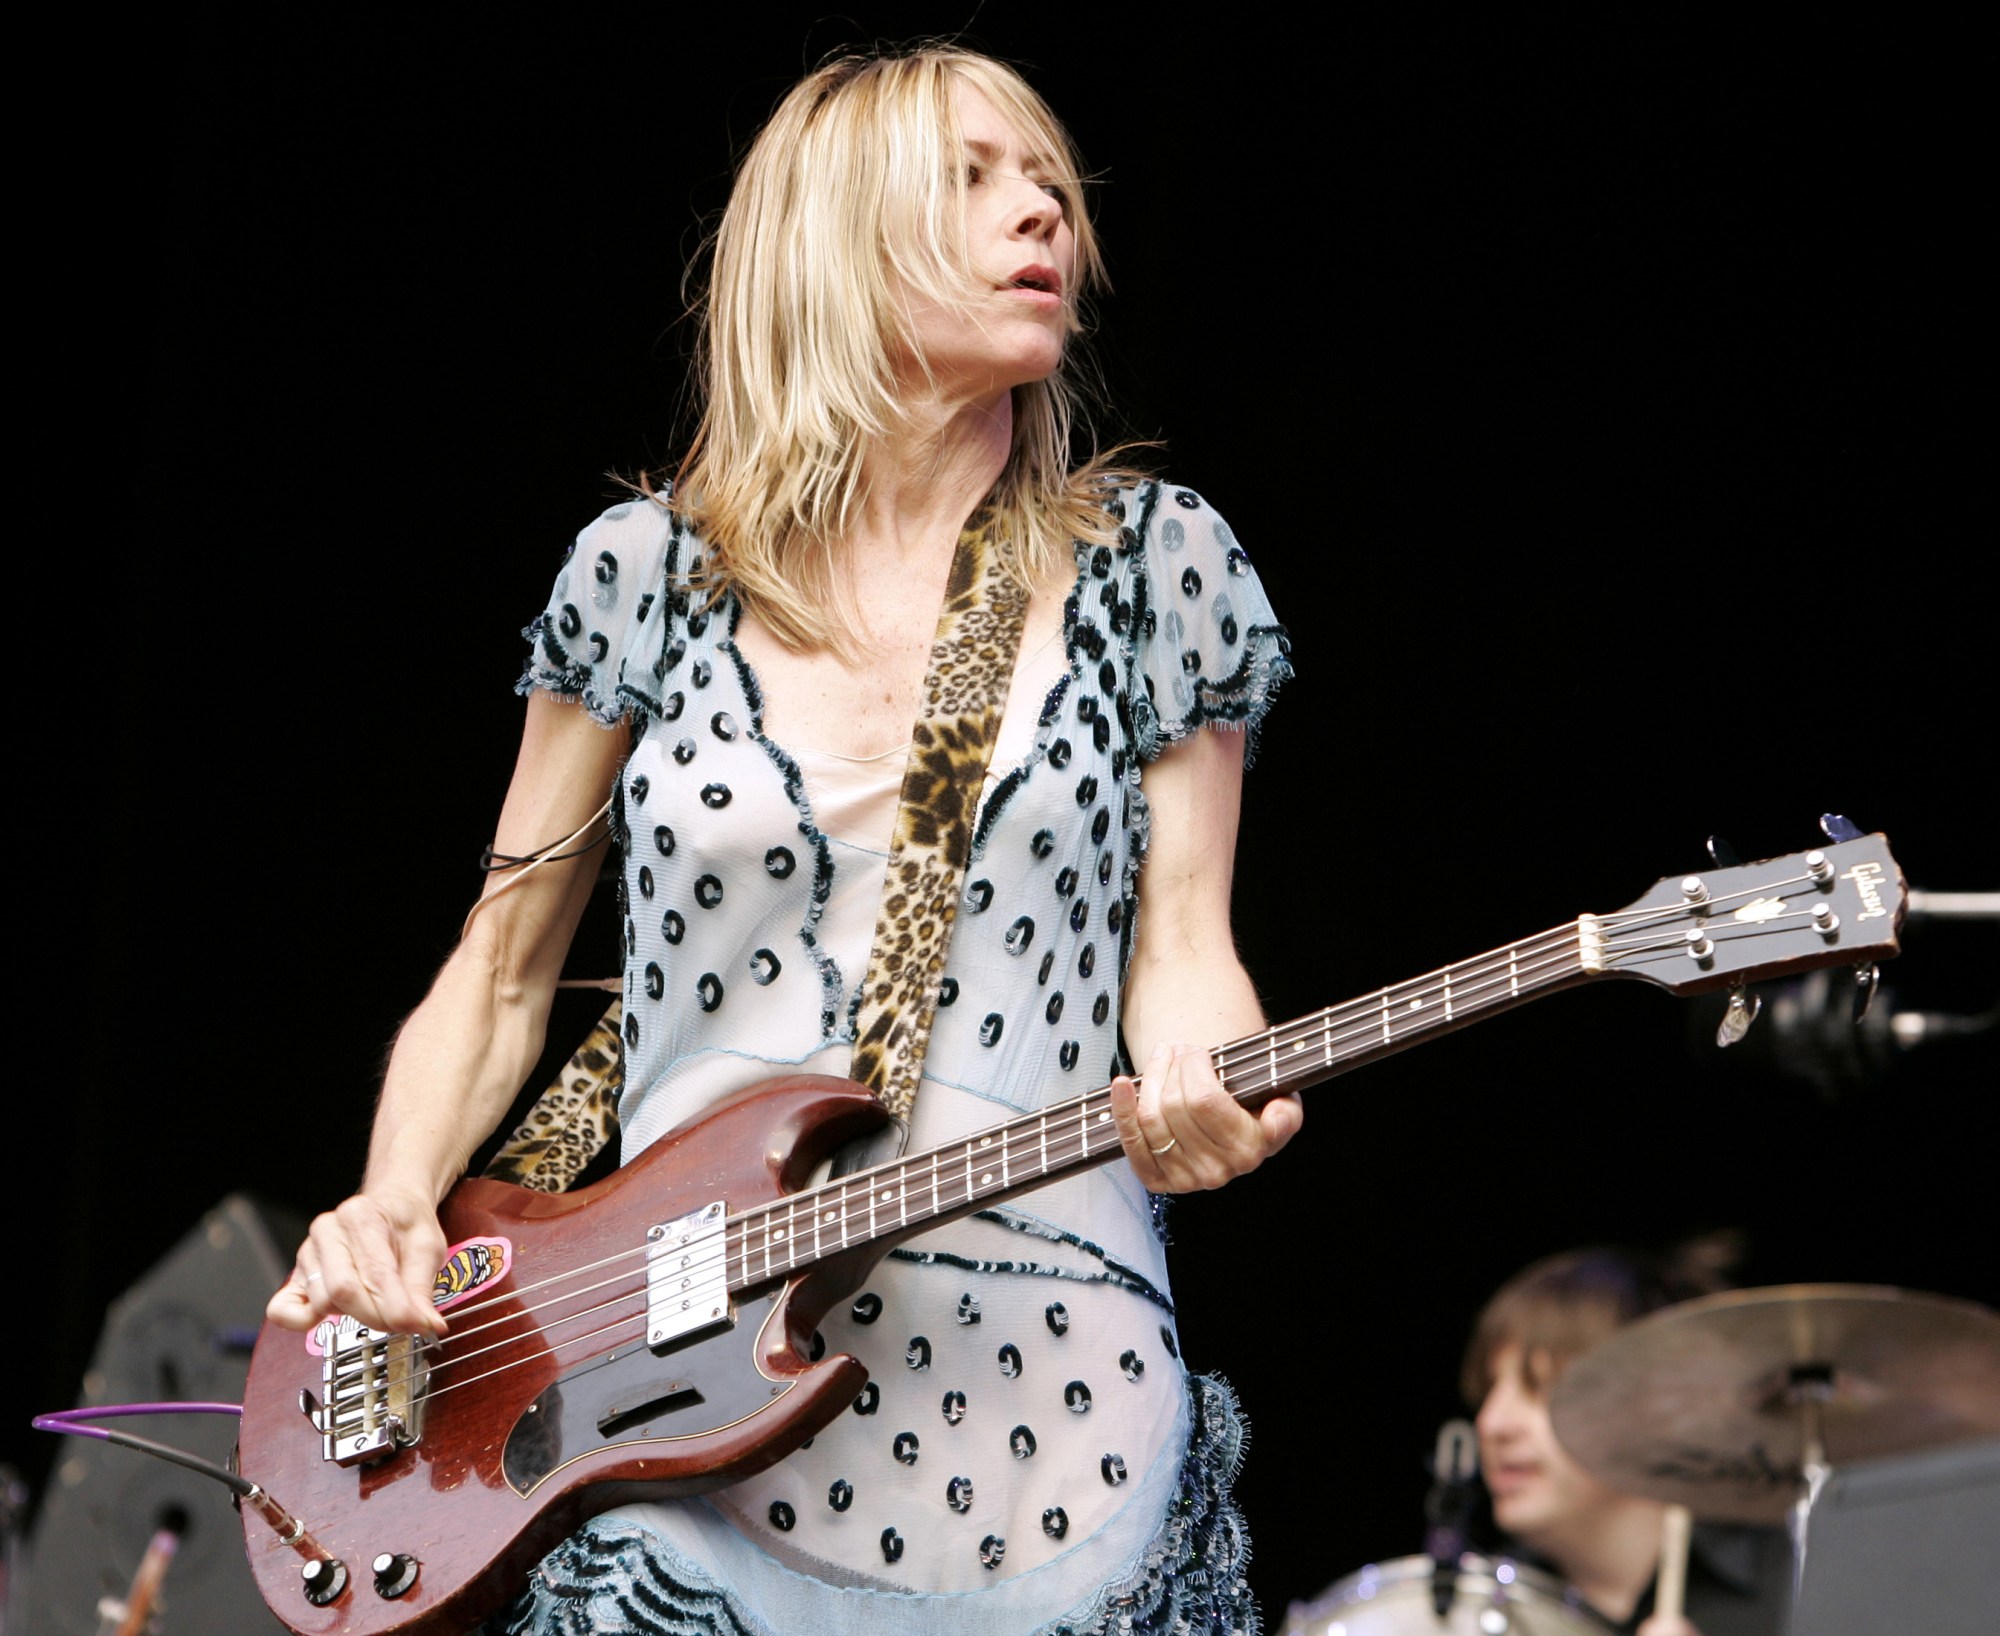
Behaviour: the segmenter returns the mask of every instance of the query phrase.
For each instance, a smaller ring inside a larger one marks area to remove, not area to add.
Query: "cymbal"
[[[1825,1464],[1835,1467],[2000,1435],[2000,1314],[1973,1302],[1883,1287],[1852,1285],[1794,1285],[1720,1293],[1659,1310],[1625,1327],[1568,1365],[1552,1390],[1549,1413],[1557,1439],[1579,1464],[1615,1489],[1684,1505],[1705,1520],[1776,1523],[1799,1496],[1813,1398]]]

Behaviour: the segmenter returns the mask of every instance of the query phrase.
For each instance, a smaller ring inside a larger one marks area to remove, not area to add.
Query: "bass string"
[[[643,1283],[628,1285],[593,1306],[549,1317],[557,1308],[619,1283],[618,1274],[576,1287],[578,1279],[646,1253],[646,1245],[601,1259],[461,1310],[460,1319],[474,1312],[485,1312],[529,1292],[540,1292],[544,1298],[489,1317],[482,1325],[455,1328],[423,1361],[433,1372],[459,1368],[475,1360],[521,1344],[544,1341],[554,1350],[606,1332],[607,1325],[584,1336],[551,1340],[554,1331],[630,1299],[645,1300],[648,1290]],[[752,1284],[751,1262],[759,1255],[752,1241],[758,1218],[771,1219],[771,1206],[732,1221],[708,1243],[696,1265],[702,1272],[712,1269],[718,1256],[724,1258],[726,1279],[729,1265],[742,1269],[737,1289]],[[941,1174],[939,1195],[949,1195],[946,1207],[977,1196],[976,1189],[960,1194],[964,1170],[957,1166]],[[468,1378],[429,1388],[433,1397],[532,1360],[522,1359]],[[1070,1146],[1079,1144],[1080,1130],[1051,1130],[1048,1145],[1067,1158]],[[522,1322],[535,1325],[522,1333],[500,1335],[473,1349],[464,1351],[462,1343]],[[386,1373],[380,1385],[386,1390],[406,1385],[413,1376],[408,1368]],[[792,1256],[783,1256],[782,1266],[774,1271],[791,1271]],[[359,1362],[359,1349],[347,1348],[342,1355]]]
[[[1448,969],[1450,974],[1431,984],[1424,979],[1382,990],[1364,1000],[1348,1002],[1275,1027],[1263,1035],[1233,1042],[1211,1053],[1226,1080],[1260,1067],[1269,1069],[1272,1054],[1316,1041],[1337,1046],[1380,1040],[1386,1023],[1391,1035],[1408,1033],[1419,1009],[1429,1007],[1418,1025],[1425,1030],[1435,1027],[1447,1001],[1453,1021],[1460,1011],[1483,1011],[1524,983],[1536,985],[1575,962],[1577,951],[1577,935],[1571,931],[1564,947],[1519,945],[1527,957]]]
[[[555,1286],[645,1254],[648,1246],[642,1243],[635,1248],[619,1251],[579,1267],[571,1268],[547,1278],[468,1303],[456,1309],[456,1318],[461,1319],[478,1315],[506,1302],[549,1289]],[[453,1334],[462,1333],[454,1327]]]
[[[637,1338],[646,1332],[645,1313],[618,1318],[583,1333],[556,1338],[552,1332],[563,1325],[571,1324],[632,1299],[644,1302],[644,1286],[635,1286],[612,1296],[595,1306],[557,1318],[548,1326],[525,1334],[502,1337],[474,1351],[437,1357],[432,1365],[435,1372],[453,1365],[461,1366],[519,1344],[537,1341],[542,1347],[535,1355],[501,1362],[474,1375],[455,1378],[427,1389],[426,1400],[434,1400],[456,1390],[492,1380],[547,1356],[608,1336]],[[1048,1143],[1052,1153],[1060,1149],[1064,1159],[1089,1151],[1080,1125],[1063,1134],[1052,1134]],[[944,1207],[976,1199],[981,1196],[976,1187],[951,1194]],[[515,1316],[526,1317],[530,1311],[543,1311],[557,1302],[544,1302],[541,1307],[495,1320],[495,1326]],[[962,1167],[950,1182],[953,1189],[965,1187]],[[1100,1094],[1093,1100],[1109,1101]],[[449,1347],[450,1337],[441,1345]]]
[[[592,1338],[617,1325],[605,1325],[581,1335],[552,1341],[552,1332],[637,1297],[643,1303],[646,1291],[642,1284],[621,1290],[592,1306],[547,1321],[519,1334],[502,1336],[470,1351],[453,1350],[453,1342],[493,1330],[506,1322],[538,1320],[557,1301],[507,1314],[474,1331],[454,1331],[441,1341],[423,1344],[412,1366],[399,1373],[387,1369],[379,1381],[379,1390],[386,1392],[408,1386],[412,1380],[427,1373],[434,1375],[513,1346],[540,1342],[551,1353]],[[424,1388],[427,1401],[474,1382],[535,1361],[533,1356],[519,1359],[476,1376]],[[636,1332],[644,1333],[643,1312]],[[359,1356],[358,1350],[344,1355]]]
[[[914,1179],[923,1192],[923,1183],[945,1171],[990,1167],[998,1160],[1010,1180],[1016,1153],[1038,1156],[1043,1147],[1064,1144],[1062,1164],[1033,1162],[1023,1173],[1044,1173],[1091,1154],[1086,1137],[1073,1153],[1066,1144],[1101,1117],[1109,1106],[1108,1088],[1099,1088],[1055,1108],[968,1137],[950,1148],[913,1158],[895,1159],[747,1212],[741,1216],[744,1265],[761,1257],[769,1277],[802,1263],[795,1248],[778,1249],[779,1242],[795,1247],[806,1234],[815,1246],[806,1261],[836,1253],[850,1246],[844,1228],[855,1216],[866,1216],[873,1200],[878,1215],[886,1202],[875,1196],[888,1183],[887,1208],[900,1216]],[[1210,1052],[1224,1078],[1249,1066],[1268,1066],[1268,1053],[1297,1039],[1319,1038],[1343,1011],[1357,1015],[1364,1006],[1373,1019],[1377,998],[1335,1007]],[[1575,925],[1525,940],[1513,950],[1512,981],[1558,969],[1574,954]],[[842,1229],[835,1253],[824,1250],[826,1216],[831,1215]],[[923,1220],[980,1195],[972,1191],[927,1209]],[[1446,968],[1447,973],[1463,970],[1474,992],[1481,986],[1482,967]],[[1379,1029],[1374,1020],[1355,1027],[1354,1037]],[[803,1212],[809,1220],[803,1236],[795,1224]],[[1507,971],[1507,959],[1493,962],[1492,971]],[[748,1241],[758,1232],[764,1235],[755,1248]],[[1487,1003],[1475,995],[1468,1009]]]
[[[1603,923],[1644,918],[1667,918],[1701,912],[1723,905],[1764,895],[1783,895],[1786,888],[1803,885],[1818,887],[1820,883],[1808,873],[1800,873],[1696,900],[1691,900],[1617,912],[1596,917]]]
[[[935,1178],[945,1166],[939,1153],[925,1169],[922,1160],[898,1159],[830,1184],[749,1210],[730,1223],[731,1255],[748,1281],[750,1263],[763,1260],[766,1277],[801,1264],[796,1249],[775,1250],[778,1238],[793,1246],[801,1241],[795,1226],[800,1213],[808,1214],[817,1259],[824,1242],[824,1215],[830,1210],[841,1227],[842,1248],[848,1244],[847,1223],[865,1211],[868,1197],[884,1183],[891,1183],[900,1209],[913,1179]],[[971,1138],[950,1152],[954,1167],[981,1162],[980,1141],[997,1142],[1010,1170],[1016,1147],[1058,1145],[1064,1167],[1076,1156],[1089,1157],[1087,1140],[1080,1155],[1067,1150],[1075,1128],[1087,1127],[1107,1106],[1103,1088],[1063,1106]],[[1467,1009],[1483,1005],[1480,988],[1498,983],[1503,965],[1509,966],[1509,981],[1536,976],[1569,955],[1577,935],[1573,925],[1516,944],[1507,956],[1441,970],[1437,977],[1468,992]],[[1270,1049],[1312,1036],[1324,1039],[1344,1009],[1350,1016],[1355,1037],[1374,1032],[1375,997],[1273,1030],[1248,1042],[1236,1042],[1215,1052],[1218,1070],[1226,1076],[1258,1063]],[[1440,985],[1420,990],[1407,983],[1393,992],[1400,998],[1442,990]],[[569,1272],[530,1288],[551,1287],[576,1274]],[[462,1310],[466,1316],[481,1310],[482,1303]],[[953,1195],[951,1206],[965,1202],[965,1196]],[[1488,970],[1496,974],[1484,985],[1481,980]],[[1555,955],[1554,959],[1534,959],[1537,953]],[[620,1255],[641,1255],[641,1248]],[[1372,1020],[1359,1021],[1365,1010]]]
[[[979,1198],[1007,1193],[1016,1179],[1058,1171],[1100,1153],[1108,1157],[1117,1144],[1110,1136],[1093,1146],[1085,1133],[1110,1109],[1108,1089],[1101,1088],[1046,1113],[990,1130],[928,1155],[893,1161],[825,1186],[761,1206],[737,1219],[742,1228],[741,1259],[746,1284],[754,1262],[760,1279],[780,1275],[881,1235],[865,1228],[857,1241],[847,1229],[858,1218],[889,1216],[892,1228],[905,1225],[912,1196],[919,1200],[917,1221],[931,1219]],[[1283,1078],[1272,1071],[1271,1054],[1296,1042],[1329,1041],[1338,1046],[1379,1036],[1381,1025],[1373,1000],[1366,1020],[1354,1019],[1343,1030],[1335,1008],[1212,1053],[1221,1076],[1236,1095],[1254,1094]],[[1516,977],[1531,980],[1566,963],[1568,955],[1518,962]],[[1468,983],[1464,1010],[1479,1011],[1493,1004],[1492,984]],[[1000,1176],[999,1186],[965,1182],[968,1169]],[[1255,1084],[1243,1085],[1245,1074],[1261,1075]]]
[[[479,1374],[463,1379],[455,1379],[443,1385],[428,1389],[425,1400],[430,1401],[467,1387],[491,1380],[538,1361],[538,1357],[522,1358],[500,1364]],[[645,1323],[642,1316],[637,1322],[625,1317],[603,1325],[597,1329],[550,1344],[546,1350],[550,1354],[594,1340],[604,1335],[622,1330],[636,1338],[645,1334]]]
[[[1523,974],[1533,978],[1566,963],[1581,937],[1575,921],[1468,962],[1442,968],[1369,997],[1333,1007],[1213,1051],[1218,1071],[1226,1078],[1266,1061],[1271,1050],[1315,1038],[1338,1045],[1376,1033],[1382,1006],[1389,999],[1424,1002],[1449,994],[1456,1012],[1459,991],[1467,993],[1466,1009],[1481,1009],[1491,997],[1481,992],[1506,981],[1511,987]],[[745,1267],[755,1253],[747,1244],[754,1231],[773,1231],[779,1209],[791,1222],[802,1206],[836,1202],[843,1221],[852,1209],[855,1189],[861,1184],[908,1177],[910,1161],[901,1159],[833,1184],[746,1212],[730,1225],[739,1242],[736,1253]],[[1099,1108],[1102,1089],[1040,1116],[982,1133],[1009,1151],[1017,1141],[1041,1142],[1051,1120],[1059,1133],[1065,1121],[1087,1122]],[[1685,916],[1689,905],[1671,904],[1598,916],[1599,923],[1631,930],[1638,923]],[[1811,881],[1803,874],[1710,898],[1709,903],[1721,904]],[[645,1251],[641,1246],[517,1291],[525,1295]],[[1606,952],[1628,954],[1670,945],[1636,944],[1622,940]],[[460,1309],[466,1317],[506,1297]],[[961,1152],[968,1153],[980,1137],[972,1137]]]
[[[1212,1054],[1220,1075],[1237,1079],[1236,1095],[1251,1094],[1281,1082],[1270,1056],[1275,1050],[1316,1040],[1325,1048],[1373,1038],[1383,1027],[1382,1014],[1391,1000],[1424,1002],[1449,994],[1454,1010],[1483,1011],[1498,997],[1492,992],[1504,981],[1512,992],[1522,975],[1534,980],[1566,964],[1580,946],[1579,926],[1574,922],[1474,960],[1449,967],[1216,1049]],[[819,1208],[832,1203],[843,1226],[855,1212],[855,1191],[894,1178],[900,1202],[923,1161],[900,1160],[749,1211],[725,1226],[720,1251],[736,1263],[747,1286],[759,1231],[765,1234],[761,1252],[769,1277],[818,1259],[824,1254]],[[963,1171],[998,1158],[1009,1173],[1014,1145],[1033,1146],[1038,1173],[1058,1170],[1092,1155],[1086,1129],[1108,1106],[1108,1092],[1101,1088],[1056,1109],[982,1134],[989,1146],[997,1141],[998,1154],[984,1151],[977,1135],[954,1149],[948,1167],[939,1152],[929,1156],[930,1206],[924,1220],[984,1196],[981,1187],[963,1184]],[[462,1309],[460,1317],[471,1316],[524,1294],[553,1290],[595,1271],[646,1254],[643,1244]],[[606,1279],[453,1334],[467,1339],[606,1287],[616,1280]],[[1668,904],[1596,917],[1629,933],[1647,922],[1684,918],[1696,904]],[[1701,907],[1710,907],[1812,881],[1804,874],[1709,898]],[[1606,953],[1616,957],[1672,948],[1673,940],[1636,941],[1631,936],[1606,940]],[[816,1249],[804,1264],[797,1259],[796,1217],[802,1207],[812,1208]],[[462,1364],[529,1337],[503,1337],[479,1349],[436,1359],[436,1367]],[[1801,911],[1740,928],[1716,927],[1737,938],[1762,934],[1776,922],[1810,918]],[[552,1322],[570,1323],[645,1291],[639,1286]],[[784,1251],[774,1251],[772,1238],[781,1209],[787,1222]],[[1242,1087],[1245,1073],[1263,1073],[1263,1081]],[[471,1381],[436,1388],[438,1394]]]
[[[573,1292],[495,1319],[477,1331],[453,1331],[429,1362],[433,1374],[454,1367],[454,1379],[426,1388],[426,1401],[434,1400],[458,1389],[491,1380],[542,1358],[608,1335],[637,1338],[646,1331],[645,1313],[622,1316],[581,1334],[558,1336],[555,1331],[631,1300],[643,1303],[647,1292],[643,1285],[633,1285],[610,1296],[593,1306],[564,1314],[525,1333],[500,1337],[470,1351],[442,1351],[456,1341],[510,1322],[537,1316],[585,1291]],[[534,1355],[501,1362],[475,1375],[461,1376],[455,1372],[478,1359],[527,1343],[537,1343],[540,1349]],[[1069,1150],[1085,1151],[1081,1128],[1052,1136],[1049,1145],[1067,1155]],[[980,1197],[976,1187],[957,1193],[965,1184],[962,1170],[953,1172],[947,1206]],[[400,1375],[389,1374],[383,1382],[384,1389],[407,1383],[413,1376],[407,1371]],[[733,1257],[749,1253],[743,1248],[732,1248],[727,1252]],[[616,1279],[605,1279],[591,1289],[609,1287]],[[559,1278],[544,1281],[545,1288],[563,1281]],[[738,1235],[726,1232],[723,1239]],[[750,1283],[746,1269],[744,1284]]]
[[[890,1231],[905,1225],[912,1199],[920,1200],[916,1221],[925,1221],[984,1196],[1009,1191],[1017,1180],[1059,1169],[1092,1152],[1091,1127],[1103,1126],[1106,1133],[1094,1150],[1109,1154],[1118,1144],[1109,1116],[1109,1087],[1103,1087],[1023,1120],[981,1132],[929,1153],[886,1162],[831,1183],[755,1207],[730,1222],[748,1286],[752,1261],[761,1265],[754,1278],[759,1282],[884,1235],[879,1225],[856,1239],[847,1230],[853,1221],[888,1216]],[[813,1248],[801,1258],[795,1246],[810,1241]],[[988,1187],[986,1174],[1003,1178],[999,1187]],[[808,1218],[802,1229],[796,1223],[802,1213]],[[985,1173],[968,1184],[968,1173]]]
[[[1575,922],[1512,946],[1390,987],[1364,999],[1347,1002],[1216,1049],[1213,1054],[1223,1075],[1259,1065],[1271,1049],[1325,1036],[1339,1044],[1377,1034],[1385,1004],[1449,999],[1455,1016],[1463,993],[1466,1011],[1484,1008],[1494,987],[1517,976],[1537,977],[1565,964],[1581,948],[1581,930]],[[1685,919],[1695,904],[1666,904],[1596,917],[1598,923],[1626,934],[1605,937],[1605,954],[1613,959],[1673,949],[1677,940],[1634,938],[1646,923]],[[1811,881],[1808,875],[1797,875],[1709,898],[1701,907],[1713,907]],[[1734,941],[1763,934],[1780,922],[1810,919],[1802,910],[1752,924],[1718,925],[1712,929]]]
[[[1009,1191],[1016,1174],[1039,1175],[1066,1168],[1094,1151],[1085,1133],[1109,1109],[1108,1089],[1100,1088],[1059,1107],[983,1132],[931,1154],[889,1161],[830,1184],[755,1208],[736,1219],[742,1230],[741,1255],[746,1283],[752,1262],[760,1264],[759,1278],[777,1276],[851,1246],[849,1223],[887,1213],[898,1228],[906,1222],[910,1197],[932,1196],[919,1207],[918,1221],[930,1219],[980,1197]],[[1240,1097],[1277,1081],[1270,1073],[1270,1054],[1297,1041],[1330,1038],[1337,1044],[1379,1033],[1379,996],[1331,1009],[1211,1052],[1218,1069]],[[1483,1009],[1493,998],[1482,990],[1559,970],[1574,958],[1578,935],[1573,925],[1524,941],[1490,966],[1495,975],[1484,984],[1479,964],[1450,969],[1455,999],[1463,971],[1467,1010]],[[996,1171],[1002,1176],[1001,1185],[961,1187],[965,1170]],[[1268,1078],[1247,1088],[1238,1088],[1244,1072],[1261,1069]],[[1343,1009],[1353,1018],[1344,1034],[1335,1033]],[[829,1220],[839,1242],[827,1249]],[[1108,1140],[1095,1148],[1108,1156],[1114,1144]],[[1411,987],[1389,991],[1407,1000]],[[861,1242],[879,1235],[879,1229],[863,1233]],[[797,1246],[811,1245],[803,1257]]]
[[[621,1275],[614,1275],[579,1289],[563,1291],[539,1303],[523,1305],[517,1312],[502,1313],[482,1324],[468,1328],[453,1327],[448,1341],[463,1342],[487,1333],[521,1317],[532,1317],[540,1321],[555,1307],[609,1288],[619,1283]],[[702,1258],[702,1266],[711,1265],[723,1253],[723,1246],[717,1245]],[[647,1286],[626,1284],[612,1299],[618,1299],[635,1292],[643,1292]],[[479,1354],[455,1351],[450,1359],[438,1359],[439,1365]],[[561,1279],[544,1280],[540,1288],[550,1288]],[[550,1322],[567,1322],[579,1314],[572,1314]],[[584,1311],[599,1310],[595,1306]]]
[[[864,1181],[871,1195],[881,1182],[894,1178],[898,1199],[907,1195],[912,1183],[933,1195],[929,1214],[937,1214],[979,1197],[978,1188],[961,1188],[966,1167],[997,1156],[981,1150],[975,1135],[944,1159],[942,1149],[926,1167],[922,1160],[903,1160],[746,1212],[720,1234],[721,1252],[741,1270],[742,1283],[750,1282],[752,1262],[764,1261],[764,1278],[799,1266],[797,1216],[806,1211],[814,1244],[811,1261],[825,1252],[822,1207],[830,1205],[842,1226],[860,1212],[855,1197]],[[451,1339],[462,1342],[608,1287],[615,1279],[566,1288],[594,1273],[646,1254],[643,1244],[460,1309]],[[1101,1088],[1065,1106],[987,1134],[989,1145],[996,1136],[1006,1169],[1013,1169],[1015,1144],[1034,1149],[1037,1170],[1059,1169],[1090,1153],[1084,1131],[1108,1106],[1108,1094]],[[1331,1007],[1316,1019],[1287,1025],[1264,1036],[1276,1046],[1293,1039],[1329,1037],[1337,1009]],[[1265,1047],[1241,1048],[1232,1056],[1218,1052],[1218,1069],[1241,1077],[1247,1068],[1269,1067]],[[536,1292],[549,1298],[496,1316],[468,1329],[461,1321]],[[464,1363],[522,1338],[503,1337],[483,1347],[434,1359],[435,1367]],[[781,1212],[786,1223],[782,1251],[773,1242]],[[1373,1020],[1356,1024],[1353,1035],[1373,1035]],[[843,1229],[838,1248],[848,1248],[849,1238]],[[643,1292],[635,1286],[612,1299]],[[554,1321],[569,1322],[582,1314],[573,1313]],[[1480,985],[1469,980],[1463,986],[1475,991]],[[1482,1004],[1475,994],[1467,1008]]]

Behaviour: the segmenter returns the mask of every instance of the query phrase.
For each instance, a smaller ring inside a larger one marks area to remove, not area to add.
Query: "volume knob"
[[[412,1554],[400,1552],[383,1552],[373,1559],[372,1570],[376,1592],[385,1598],[393,1599],[403,1596],[416,1584],[420,1564]]]
[[[326,1607],[343,1593],[347,1585],[348,1575],[345,1565],[337,1559],[328,1557],[311,1559],[302,1564],[300,1570],[306,1599],[315,1607]]]

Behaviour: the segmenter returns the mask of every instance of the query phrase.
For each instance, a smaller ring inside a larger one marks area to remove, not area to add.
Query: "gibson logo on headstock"
[[[1883,917],[1888,913],[1882,902],[1879,888],[1884,868],[1877,862],[1863,862],[1844,872],[1841,878],[1851,880],[1855,885],[1864,907],[1855,919],[1860,920]]]

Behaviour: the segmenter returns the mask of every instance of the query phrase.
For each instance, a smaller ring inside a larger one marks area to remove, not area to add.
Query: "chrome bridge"
[[[300,1407],[321,1435],[323,1460],[346,1466],[378,1460],[419,1440],[434,1343],[419,1336],[378,1331],[343,1315],[326,1347],[322,1364],[323,1404],[314,1401],[310,1392],[300,1391]]]
[[[694,1334],[728,1324],[734,1318],[728,1290],[724,1203],[718,1200],[671,1222],[653,1225],[647,1229],[646,1266],[647,1288],[647,1345],[656,1351]]]

